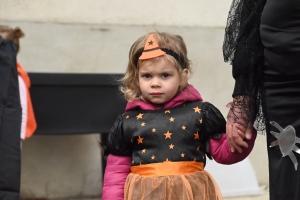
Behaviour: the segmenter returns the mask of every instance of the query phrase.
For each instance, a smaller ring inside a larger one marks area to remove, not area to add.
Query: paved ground
[[[268,200],[269,198],[269,197],[268,193],[264,193],[264,194],[257,196],[252,196],[242,197],[228,198],[223,199],[225,200]]]
[[[269,193],[268,188],[267,188],[263,189],[263,190],[261,195],[252,196],[236,197],[231,197],[223,199],[225,200],[269,200]]]

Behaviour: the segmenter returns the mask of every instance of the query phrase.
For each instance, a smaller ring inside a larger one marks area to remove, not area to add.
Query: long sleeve
[[[107,153],[110,153],[114,155],[121,156],[131,156],[131,152],[132,153],[130,140],[124,132],[123,129],[123,119],[121,114],[116,120],[109,134],[108,138],[108,142],[107,147],[105,147],[107,151]]]
[[[236,81],[233,96],[243,95],[250,96],[256,96],[258,80],[257,73],[259,71],[263,56],[263,46],[260,37],[260,24],[261,16],[266,0],[233,0],[229,13],[225,30],[225,34],[223,46],[223,53],[225,62],[229,61],[232,66],[232,74]]]
[[[262,107],[264,100],[262,93],[263,88],[262,71],[264,63],[263,56],[264,48],[260,36],[260,26],[261,14],[265,6],[266,0],[233,0],[229,13],[225,30],[225,34],[223,46],[223,54],[225,62],[229,62],[232,66],[232,75],[235,80],[235,84],[232,96],[234,99],[231,110],[233,115],[228,116],[236,122],[243,113],[247,116],[247,120],[252,123],[256,120],[256,127],[261,130],[264,130],[265,126],[264,117],[265,110],[260,108]]]
[[[230,150],[230,147],[226,135],[226,122],[220,111],[210,103],[206,103],[203,105],[204,121],[203,119],[204,127],[204,131],[207,136],[208,140],[206,143],[206,148],[207,154],[209,158],[213,158],[217,162],[223,164],[231,164],[239,162],[246,158],[250,153],[252,151],[257,134],[256,130],[253,128],[251,140],[247,140],[248,148],[244,149],[243,153],[234,152],[233,154]]]
[[[248,145],[248,149],[244,149],[243,153],[234,152],[233,154],[230,150],[230,147],[225,133],[226,127],[226,122],[220,111],[210,103],[206,103],[203,105],[204,121],[203,119],[204,127],[204,131],[208,140],[205,145],[206,147],[207,155],[209,158],[213,158],[216,162],[223,164],[231,164],[239,162],[246,158],[250,153],[252,151],[257,134],[256,130],[253,128],[252,139],[247,141]]]
[[[105,148],[107,153],[109,154],[107,159],[107,163],[104,176],[104,185],[102,191],[102,200],[108,200],[112,199],[117,200],[124,200],[124,186],[127,176],[130,172],[131,160],[131,155],[130,140],[126,136],[123,130],[123,122],[122,115],[120,115],[115,122],[110,132],[108,139],[108,144]]]
[[[107,165],[105,170],[104,179],[104,184],[102,190],[102,200],[112,200],[110,199],[119,200],[123,200],[124,198],[124,186],[127,176],[130,172],[131,161],[131,157],[123,156],[117,156],[110,154],[108,157],[107,161]]]
[[[204,103],[202,107],[203,117],[203,136],[202,134],[203,146],[204,146],[206,150],[206,154],[208,158],[212,159],[209,149],[209,142],[211,138],[219,138],[223,135],[222,134],[226,132],[226,121],[220,111],[213,105],[208,102]]]
[[[250,140],[246,140],[247,144],[248,144],[248,148],[245,148],[242,153],[238,153],[237,151],[233,152],[230,151],[230,147],[225,133],[220,137],[222,138],[212,138],[209,143],[209,150],[210,154],[217,163],[224,164],[233,164],[241,161],[245,159],[251,152],[254,146],[255,141],[257,134],[256,130],[254,128],[252,132],[252,137]]]

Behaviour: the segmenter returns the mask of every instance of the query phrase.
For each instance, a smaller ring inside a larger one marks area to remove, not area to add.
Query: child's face
[[[139,84],[143,99],[154,104],[162,104],[172,99],[176,94],[178,92],[181,81],[180,76],[177,70],[173,64],[169,61],[163,57],[159,57],[156,61],[152,62],[143,62],[139,67]]]

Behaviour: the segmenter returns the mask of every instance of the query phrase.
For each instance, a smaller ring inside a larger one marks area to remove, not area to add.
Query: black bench
[[[120,74],[107,74],[57,73],[35,73],[28,73],[31,80],[31,86],[30,91],[34,110],[38,126],[34,134],[41,135],[55,135],[78,134],[86,134],[97,133],[101,134],[101,139],[102,143],[106,143],[108,134],[112,126],[118,115],[123,113],[125,109],[126,103],[118,88],[118,80],[124,75]],[[103,160],[103,170],[105,166],[105,160]]]

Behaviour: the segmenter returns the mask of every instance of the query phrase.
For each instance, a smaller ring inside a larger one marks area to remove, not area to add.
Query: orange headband
[[[138,59],[143,60],[154,58],[165,55],[166,54],[173,56],[179,63],[182,67],[183,69],[186,68],[186,64],[185,60],[180,57],[177,53],[169,49],[165,48],[160,48],[154,37],[154,34],[151,34],[147,39],[143,51],[141,51],[137,52],[136,57],[136,64],[138,60]]]

